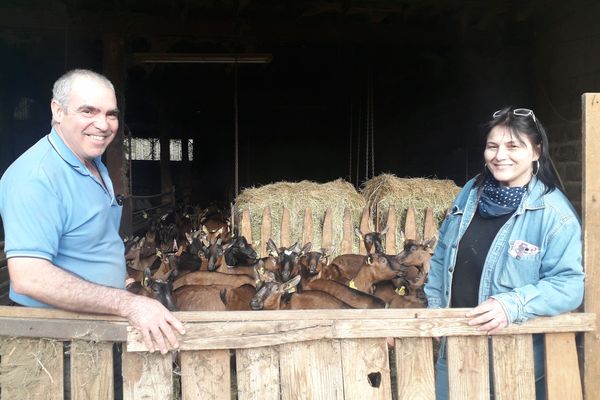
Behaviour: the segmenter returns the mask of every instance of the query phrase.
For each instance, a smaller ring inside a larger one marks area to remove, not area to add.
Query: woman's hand
[[[466,314],[466,317],[474,317],[467,323],[472,326],[478,326],[478,330],[487,331],[489,335],[496,333],[508,325],[508,320],[503,308],[498,300],[490,298],[473,309]]]

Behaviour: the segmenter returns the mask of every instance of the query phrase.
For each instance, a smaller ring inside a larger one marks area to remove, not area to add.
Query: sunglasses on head
[[[531,116],[535,123],[537,124],[537,120],[534,113],[531,109],[521,108],[517,108],[512,110],[513,115],[524,117],[526,117]],[[493,118],[498,118],[503,112],[503,110],[499,110],[493,113]]]

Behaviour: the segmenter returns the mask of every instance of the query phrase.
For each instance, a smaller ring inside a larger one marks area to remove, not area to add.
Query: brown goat
[[[250,276],[243,274],[238,275],[230,274],[226,274],[218,272],[196,271],[197,272],[192,272],[176,278],[173,283],[173,289],[176,290],[181,287],[188,285],[199,285],[206,286],[215,285],[235,287],[239,287],[245,285],[255,286],[255,280]]]
[[[377,297],[352,288],[336,281],[323,279],[316,279],[306,283],[303,282],[303,289],[308,291],[317,290],[328,294],[344,302],[353,308],[362,309],[375,309],[386,308],[386,302]],[[306,291],[301,294],[307,293]]]

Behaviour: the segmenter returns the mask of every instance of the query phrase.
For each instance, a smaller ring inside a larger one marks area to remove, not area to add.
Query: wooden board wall
[[[586,312],[599,314],[600,310],[600,277],[598,273],[598,265],[600,265],[600,165],[598,161],[600,157],[600,93],[588,93],[583,95],[582,102],[582,121],[583,149],[582,153],[583,173],[582,195],[583,227],[584,266],[586,274],[584,306]],[[584,354],[585,364],[584,371],[585,393],[587,399],[600,399],[600,338],[597,331],[586,333],[584,341]]]

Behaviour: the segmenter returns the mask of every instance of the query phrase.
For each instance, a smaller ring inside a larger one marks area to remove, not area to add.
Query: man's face
[[[66,108],[53,100],[51,106],[54,120],[56,121],[55,128],[66,144],[82,162],[89,161],[103,154],[107,147],[116,135],[118,128],[118,112],[115,95],[112,89],[106,86],[101,82],[91,78],[83,77],[78,77],[73,84],[68,100]]]

